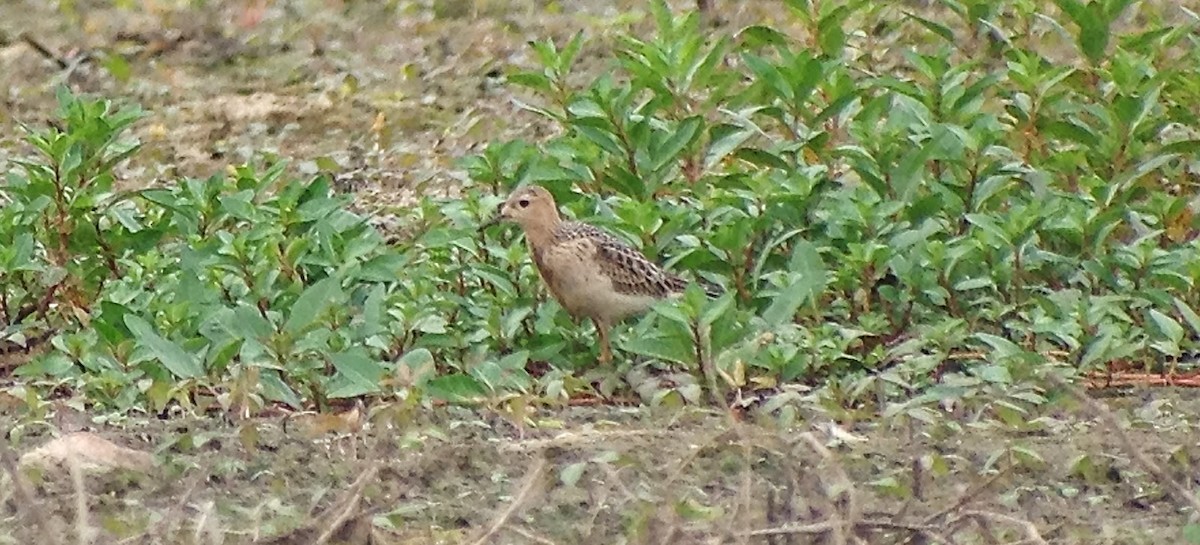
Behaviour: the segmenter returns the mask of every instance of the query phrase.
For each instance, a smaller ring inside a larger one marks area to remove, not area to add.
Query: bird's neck
[[[540,217],[537,221],[529,222],[523,225],[527,241],[533,247],[540,248],[550,244],[554,238],[556,231],[562,223],[560,216],[556,212]]]

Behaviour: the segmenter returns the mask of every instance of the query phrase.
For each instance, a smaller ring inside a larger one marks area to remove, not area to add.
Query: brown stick
[[[364,471],[349,488],[344,496],[341,510],[319,537],[314,541],[314,545],[323,545],[329,541],[355,513],[362,496],[362,491],[366,484],[373,479],[379,468],[377,463]]]
[[[825,521],[803,525],[791,524],[748,532],[746,535],[750,537],[764,537],[782,535],[807,534],[807,535],[822,534],[834,531],[844,522],[836,519],[831,519]],[[861,520],[856,524],[857,530],[903,530],[926,536],[931,541],[945,545],[955,545],[955,541],[935,531],[932,527],[924,525],[913,525],[881,520]]]
[[[48,521],[44,516],[42,505],[35,499],[18,467],[18,462],[15,453],[5,441],[0,441],[0,463],[9,474],[19,500],[17,507],[20,514],[37,528],[37,534],[28,536],[32,538],[26,542],[37,542],[39,538],[49,541],[53,543],[57,542],[56,534],[50,526]]]
[[[970,488],[961,495],[952,503],[947,507],[925,518],[924,524],[932,524],[938,519],[947,515],[957,510],[971,502],[977,496],[988,489],[1002,477],[1008,474],[1013,465],[1005,466],[1005,467],[982,483]]]
[[[854,484],[842,466],[828,449],[809,431],[800,435],[801,439],[807,443],[810,448],[821,456],[826,462],[831,464],[838,480],[840,480],[845,498],[845,518],[834,531],[834,543],[845,543],[848,538],[846,534],[853,534],[861,518],[861,513]]]
[[[1026,541],[1039,545],[1049,545],[1040,534],[1036,526],[1031,521],[1010,516],[1005,514],[982,511],[964,511],[963,515],[971,517],[978,517],[1011,524],[1021,527],[1024,531],[1026,535]]]
[[[484,545],[501,530],[514,515],[526,506],[538,486],[542,481],[548,465],[547,461],[544,457],[538,459],[533,466],[526,474],[522,481],[521,487],[508,506],[494,517],[487,530],[478,538],[471,543],[475,545]]]
[[[92,530],[89,520],[88,500],[81,463],[74,454],[67,459],[68,468],[74,486],[76,515],[75,522],[77,534],[78,545],[88,545],[91,541]]]
[[[65,70],[70,67],[70,63],[66,61],[63,57],[41,43],[26,32],[21,32],[18,39],[20,39],[44,57],[54,62],[60,69]]]
[[[1051,372],[1046,374],[1048,380],[1056,386],[1065,390],[1090,409],[1117,437],[1129,456],[1133,459],[1136,464],[1163,484],[1167,493],[1177,501],[1188,505],[1195,512],[1200,512],[1200,499],[1172,477],[1138,448],[1117,420],[1112,411],[1104,405],[1087,395],[1082,389],[1070,384],[1064,379]]]

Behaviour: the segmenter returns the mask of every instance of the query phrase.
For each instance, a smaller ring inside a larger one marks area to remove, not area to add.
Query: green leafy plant
[[[657,31],[653,38],[618,41],[616,71],[579,88],[566,85],[568,70],[584,45],[577,36],[562,51],[547,42],[534,45],[546,69],[512,76],[537,97],[527,109],[562,126],[562,134],[545,142],[546,155],[510,155],[517,164],[505,188],[533,181],[553,186],[572,212],[625,234],[647,252],[729,284],[738,297],[703,320],[687,302],[664,305],[632,330],[625,348],[655,360],[698,370],[710,349],[715,372],[737,387],[908,368],[900,392],[924,389],[955,355],[983,352],[976,389],[1030,379],[1040,354],[1063,349],[1085,369],[1144,353],[1146,335],[1169,358],[1200,332],[1181,328],[1197,302],[1183,265],[1196,226],[1179,201],[1148,189],[1184,166],[1182,151],[1196,144],[1187,137],[1164,142],[1154,136],[1179,119],[1162,91],[1177,76],[1149,43],[1179,39],[1175,28],[1117,45],[1110,58],[1084,69],[1063,68],[1022,42],[1005,39],[998,11],[975,5],[958,6],[1002,42],[1004,63],[964,60],[949,45],[923,44],[902,59],[907,71],[880,76],[854,71],[838,23],[862,5],[793,6],[802,23],[824,29],[814,50],[765,25],[746,28],[733,40],[705,40],[690,17],[672,17],[660,2],[653,10]],[[1109,48],[1108,35],[1123,4],[1084,7],[1104,16],[1081,27],[1086,51]],[[1003,12],[1028,33],[1043,31],[1026,5]],[[735,322],[728,339],[702,339],[697,324]],[[1147,229],[1137,238],[1121,223],[1133,214]],[[766,333],[777,350],[744,350],[761,342]],[[793,354],[785,362],[761,360],[768,354]],[[1043,401],[1033,392],[1010,407]],[[1173,240],[1151,226],[1173,224]],[[835,324],[833,337],[821,339],[822,324]],[[942,27],[915,18],[936,35]],[[1115,312],[1095,312],[1101,299]],[[904,350],[882,349],[901,340]],[[1099,101],[1097,89],[1115,100]]]
[[[235,167],[231,174],[126,192],[113,191],[114,169],[138,149],[124,134],[142,113],[62,93],[59,128],[25,130],[38,155],[22,160],[1,189],[0,233],[15,243],[0,249],[5,350],[51,343],[19,371],[31,385],[82,389],[99,404],[158,411],[174,404],[248,411],[270,402],[324,406],[339,398],[374,395],[421,403],[444,401],[519,405],[530,401],[559,402],[593,386],[608,394],[626,386],[650,403],[702,402],[704,389],[720,398],[762,396],[764,412],[784,412],[796,385],[819,387],[828,410],[852,418],[881,412],[922,419],[933,405],[967,401],[1017,427],[1027,407],[1045,402],[1035,378],[1049,356],[1090,372],[1120,361],[1163,371],[1180,366],[1200,338],[1196,221],[1187,193],[1200,140],[1192,107],[1200,93],[1185,69],[1198,53],[1183,47],[1190,27],[1156,21],[1137,35],[1119,32],[1127,2],[1058,5],[1076,33],[1028,4],[948,3],[976,34],[963,41],[947,24],[862,3],[788,2],[791,18],[811,39],[765,23],[711,36],[696,13],[674,14],[660,1],[649,9],[653,33],[614,39],[612,64],[599,77],[579,77],[577,60],[595,44],[583,33],[558,46],[548,39],[530,44],[538,64],[509,74],[527,112],[558,129],[542,142],[496,141],[462,163],[469,178],[462,199],[425,198],[408,211],[391,245],[323,177],[295,180],[281,163]],[[604,226],[663,264],[727,288],[727,296],[709,301],[694,292],[664,303],[617,333],[623,365],[595,373],[590,334],[547,298],[516,232],[477,230],[508,191],[527,182],[547,186],[568,215]],[[904,45],[883,56],[862,47],[907,24]],[[1065,31],[1079,50],[1047,51],[1038,44]],[[857,19],[877,22],[866,35],[848,30]],[[1080,50],[1087,63],[1059,62]]]
[[[147,242],[144,236],[136,236],[137,230],[126,195],[113,191],[113,167],[138,150],[137,143],[124,138],[124,132],[144,114],[134,108],[114,110],[106,103],[77,101],[60,89],[58,115],[63,123],[38,132],[26,127],[29,142],[37,151],[37,157],[16,162],[17,169],[8,173],[4,189],[4,206],[0,216],[8,243],[0,252],[0,279],[5,286],[2,309],[5,327],[3,340],[19,345],[41,342],[60,329],[85,321],[95,299],[108,283],[125,273],[118,260],[123,254]]]

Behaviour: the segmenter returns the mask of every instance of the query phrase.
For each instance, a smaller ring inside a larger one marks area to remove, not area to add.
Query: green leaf
[[[953,32],[949,27],[919,16],[909,12],[903,14],[908,18],[917,22],[943,39],[948,43],[953,44],[957,43]]]
[[[1026,352],[1024,349],[1005,338],[986,333],[976,333],[975,337],[989,345],[993,349],[994,361],[1022,355]]]
[[[1170,154],[1176,154],[1188,156],[1195,156],[1200,155],[1200,139],[1185,139],[1171,142],[1165,145],[1160,149],[1160,153],[1165,155]]]
[[[587,462],[577,462],[565,466],[560,472],[559,476],[562,484],[568,487],[573,487],[577,484],[588,464]]]
[[[657,302],[653,307],[653,312],[658,315],[677,323],[689,328],[693,321],[691,316],[684,310],[679,302],[671,299],[668,299]]]
[[[681,520],[691,523],[697,521],[713,521],[718,519],[726,513],[718,506],[709,506],[702,503],[693,498],[685,498],[675,503],[675,512]]]
[[[1089,127],[1080,122],[1073,120],[1054,120],[1045,123],[1041,128],[1043,134],[1052,137],[1066,140],[1087,146],[1099,146],[1102,140],[1101,136],[1097,134]]]
[[[257,219],[258,215],[258,211],[253,201],[255,193],[251,190],[245,190],[229,195],[224,195],[218,198],[222,212],[236,218],[248,221],[253,221]]]
[[[754,130],[731,124],[720,124],[709,127],[709,142],[704,161],[705,169],[711,169],[756,133]]]
[[[181,379],[195,378],[203,375],[203,370],[197,359],[187,352],[179,345],[160,336],[149,322],[133,314],[125,314],[124,322],[140,345],[147,347],[151,352],[172,374]]]
[[[791,41],[789,37],[778,31],[767,26],[758,25],[754,25],[742,29],[738,34],[738,39],[742,41],[744,47],[759,47],[763,45],[781,46],[785,46]]]
[[[966,291],[988,287],[996,285],[993,279],[989,277],[976,277],[961,281],[954,285],[954,289],[957,291]]]
[[[793,319],[800,306],[808,296],[810,290],[805,286],[802,277],[796,276],[787,287],[783,289],[773,298],[771,303],[763,313],[762,317],[768,324],[774,326]]]
[[[1045,464],[1044,458],[1038,453],[1030,448],[1018,445],[1010,446],[1010,451],[1016,455],[1016,460],[1025,465],[1030,465],[1041,466]]]
[[[113,53],[103,56],[102,64],[111,76],[117,81],[121,83],[128,81],[131,75],[132,71],[128,62],[122,55]]]
[[[622,342],[621,348],[626,351],[661,360],[687,365],[695,363],[695,348],[691,339],[674,335],[660,335],[654,336],[645,335],[626,339]]]
[[[471,369],[472,376],[493,392],[525,391],[530,385],[532,381],[525,368],[529,360],[530,351],[522,350],[504,356],[498,361],[489,359]]]
[[[1193,333],[1200,335],[1200,316],[1184,301],[1176,296],[1175,301],[1174,301],[1176,308],[1192,330]]]
[[[1160,333],[1167,339],[1177,344],[1182,341],[1184,333],[1182,326],[1177,321],[1163,313],[1155,309],[1151,309],[1149,313],[1151,319],[1155,324]]]
[[[652,172],[659,172],[666,166],[676,160],[681,151],[692,142],[705,122],[700,116],[692,116],[680,122],[671,135],[655,152],[656,156],[651,168]]]
[[[1109,21],[1102,19],[1096,11],[1101,2],[1095,1],[1084,4],[1078,0],[1054,0],[1060,9],[1069,16],[1078,28],[1076,41],[1081,51],[1093,64],[1097,65],[1103,62],[1110,35]]]
[[[728,291],[715,300],[707,304],[700,318],[700,323],[707,326],[711,325],[735,307],[735,299],[733,291]]]
[[[531,71],[523,71],[508,74],[506,78],[508,82],[517,85],[547,94],[551,93],[553,89],[551,81],[543,72]]]
[[[413,324],[412,329],[423,333],[436,334],[442,334],[446,332],[448,323],[445,317],[440,315],[428,315],[419,319]]]
[[[566,45],[561,52],[554,67],[560,76],[565,76],[569,71],[571,67],[582,48],[584,41],[584,36],[583,32],[577,32]]]
[[[333,398],[355,397],[380,391],[379,385],[386,371],[379,361],[373,358],[361,346],[333,354],[329,358],[338,374],[335,378],[335,383],[339,378],[341,383],[329,388],[326,397]]]
[[[65,354],[57,350],[33,359],[17,368],[14,372],[14,376],[25,377],[64,377],[76,369],[76,364]]]
[[[786,171],[791,171],[791,166],[777,155],[760,149],[743,147],[738,149],[734,154],[734,157],[753,164],[760,166],[772,168],[777,168]]]
[[[841,56],[846,40],[846,35],[842,23],[855,11],[845,4],[836,5],[822,16],[815,26],[818,30],[818,41],[822,52],[831,57],[837,58]]]
[[[516,337],[521,327],[525,321],[533,312],[532,307],[519,307],[503,315],[501,322],[500,332],[504,339],[512,339]]]
[[[573,118],[572,128],[577,131],[584,137],[598,146],[605,151],[613,155],[620,156],[624,155],[624,151],[621,144],[608,127],[600,128],[578,122],[585,118]]]
[[[483,400],[487,391],[480,382],[470,375],[459,373],[440,376],[429,380],[425,386],[426,392],[431,398],[451,403],[476,403]]]
[[[409,265],[411,259],[406,255],[398,253],[386,253],[370,258],[362,263],[355,277],[360,280],[378,282],[391,282],[403,276],[404,268]]]
[[[303,401],[297,393],[285,382],[281,378],[277,370],[271,369],[262,369],[259,380],[263,390],[263,394],[266,399],[285,403],[295,409],[299,409],[303,407]]]
[[[1200,545],[1200,524],[1186,524],[1182,530],[1182,536],[1187,543],[1194,545]]]
[[[980,378],[988,382],[1000,384],[1010,384],[1014,381],[1006,366],[995,364],[988,364],[974,369],[974,373]]]
[[[788,103],[792,102],[794,95],[792,87],[784,76],[774,64],[760,57],[746,53],[743,57],[743,61],[758,78],[767,84],[768,88],[772,90],[777,97]]]
[[[229,331],[237,338],[262,341],[268,338],[273,332],[272,324],[262,314],[258,309],[245,303],[235,306],[233,318],[230,323]]]
[[[130,309],[124,305],[105,300],[100,303],[101,312],[92,323],[103,340],[111,346],[115,346],[133,334],[125,324],[125,319],[130,313]]]
[[[966,214],[965,218],[968,222],[977,227],[982,231],[996,238],[1007,247],[1011,247],[1013,244],[1009,237],[1008,233],[997,223],[996,219],[990,216],[981,214],[972,213]]]
[[[300,296],[291,307],[288,318],[284,325],[284,332],[294,335],[311,326],[323,312],[331,306],[338,303],[342,295],[339,277],[328,277],[308,287]]]
[[[384,321],[385,312],[384,305],[386,297],[386,289],[384,285],[380,284],[376,284],[367,291],[367,297],[363,303],[362,312],[362,335],[367,336],[372,336],[377,335],[386,331],[388,325]]]
[[[143,229],[143,225],[139,222],[137,211],[127,208],[113,208],[108,214],[117,219],[117,221],[131,233],[138,233]]]
[[[413,383],[419,385],[423,385],[426,381],[434,376],[436,372],[434,355],[427,348],[415,348],[406,352],[397,362],[397,367],[406,367],[412,371]]]
[[[798,240],[796,244],[790,267],[791,275],[790,283],[777,294],[762,315],[767,324],[773,326],[792,320],[800,306],[806,301],[814,300],[824,290],[828,280],[825,266],[816,247],[812,243],[805,240]]]

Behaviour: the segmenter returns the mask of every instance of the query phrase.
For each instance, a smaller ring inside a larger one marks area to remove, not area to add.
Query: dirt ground
[[[73,542],[81,506],[101,543],[721,543],[818,543],[819,524],[857,517],[866,543],[935,543],[940,532],[946,543],[1178,543],[1189,516],[1156,478],[1132,460],[1116,438],[1084,410],[1034,416],[1027,431],[1005,433],[983,416],[888,428],[872,422],[831,429],[829,420],[816,414],[796,428],[736,422],[716,412],[605,408],[546,409],[523,431],[495,413],[462,409],[406,410],[398,404],[373,407],[359,431],[338,430],[315,417],[291,416],[229,422],[222,419],[126,420],[102,425],[85,416],[53,418],[50,426],[0,421],[18,434],[16,449],[26,453],[64,428],[88,429],[125,447],[158,454],[159,465],[146,473],[128,470],[84,477],[77,486],[65,469],[33,471],[38,523]],[[1110,404],[1143,454],[1183,486],[1195,486],[1199,399],[1190,392],[1157,391],[1111,399]],[[0,524],[13,532],[6,542],[19,543],[25,510],[7,485]]]
[[[1024,427],[999,426],[991,408],[935,412],[934,418],[834,424],[815,407],[794,427],[741,421],[720,412],[613,408],[541,408],[532,425],[519,428],[496,411],[448,408],[426,411],[395,403],[369,407],[350,426],[318,417],[264,417],[250,420],[102,418],[59,405],[45,416],[0,412],[0,426],[19,455],[66,431],[90,430],[118,445],[157,455],[158,466],[146,473],[130,469],[72,480],[68,471],[33,472],[30,504],[7,476],[0,480],[0,543],[20,543],[42,531],[44,543],[79,542],[78,528],[91,528],[96,543],[856,543],[842,532],[853,525],[864,543],[1182,543],[1183,527],[1197,516],[1130,452],[1094,409],[1067,402],[1044,414],[1030,414]],[[123,173],[122,183],[138,187],[184,176],[202,177],[265,151],[294,159],[292,168],[307,173],[334,163],[367,208],[397,214],[420,192],[452,191],[462,176],[454,161],[492,139],[535,137],[547,129],[517,108],[498,76],[511,66],[532,66],[526,41],[547,36],[563,39],[584,28],[598,40],[629,26],[620,15],[636,2],[460,1],[406,2],[279,1],[194,2],[175,0],[46,2],[10,0],[0,6],[0,164],[22,150],[16,124],[40,124],[51,117],[54,86],[65,79],[78,89],[136,101],[153,114],[136,127],[147,149]],[[1200,398],[1194,392],[1160,389],[1104,398],[1141,454],[1185,488],[1199,484]],[[734,25],[773,13],[765,3],[736,3],[720,15]],[[596,48],[584,54],[584,72],[602,57]],[[111,61],[106,52],[121,52],[128,64]]]

